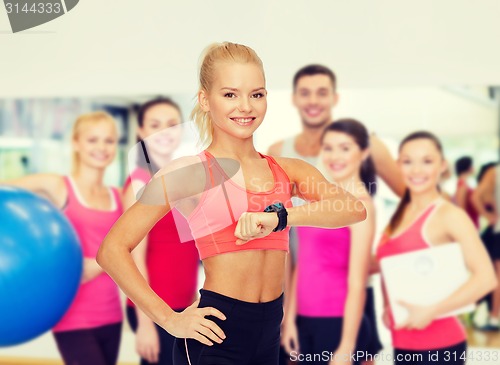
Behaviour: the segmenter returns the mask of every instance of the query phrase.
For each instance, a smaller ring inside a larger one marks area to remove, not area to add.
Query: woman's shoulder
[[[467,214],[462,208],[457,206],[451,202],[443,198],[441,198],[438,202],[434,213],[437,220],[446,224],[452,226],[456,224],[462,224],[459,222],[464,222],[464,220],[470,220]]]
[[[63,206],[68,194],[67,182],[69,182],[69,176],[51,173],[33,174],[31,178],[35,180],[33,183],[34,190],[40,193],[49,199],[52,203],[58,207]],[[37,185],[40,188],[36,188]]]
[[[164,203],[165,196],[168,196],[169,202],[173,202],[187,198],[190,198],[202,192],[206,184],[207,167],[199,154],[194,156],[184,156],[171,161],[158,171],[148,184],[145,187],[140,199],[143,203],[156,204],[159,202]]]
[[[282,157],[278,157],[272,156],[272,157],[280,167],[281,167],[286,171],[295,172],[303,171],[300,169],[316,169],[316,168],[307,162],[303,160],[296,158]]]
[[[198,167],[202,167],[202,161],[201,155],[196,155],[184,156],[174,159],[165,164],[154,176],[157,177],[174,172],[182,172],[191,171],[198,168]]]
[[[35,186],[39,186],[41,191],[42,190],[55,195],[59,192],[65,190],[66,186],[66,182],[69,178],[69,176],[62,175],[53,173],[42,173],[38,174],[35,174],[27,177],[24,179],[33,181],[32,183],[30,182],[27,184],[32,184]]]
[[[357,194],[353,194],[354,197],[359,201],[361,201],[366,211],[366,219],[359,223],[364,223],[364,225],[358,225],[360,227],[362,227],[367,224],[370,225],[374,225],[375,223],[376,212],[375,205],[373,198],[369,194],[367,191],[363,191],[365,192],[360,192]],[[350,227],[352,228],[358,226],[356,225],[354,225]]]
[[[353,194],[356,198],[364,204],[367,209],[370,208],[370,210],[374,210],[375,206],[375,204],[372,196],[370,196],[368,192],[365,191],[358,194]]]
[[[65,180],[69,178],[71,176],[67,175],[63,175],[54,173],[38,173],[40,174],[31,175],[35,178],[40,180],[41,182],[43,179],[43,182],[51,185],[55,185],[59,184],[60,185],[64,184]]]
[[[272,157],[278,165],[285,173],[288,177],[291,182],[303,181],[309,177],[316,178],[323,175],[313,166],[307,162],[303,160],[295,158],[283,157]]]

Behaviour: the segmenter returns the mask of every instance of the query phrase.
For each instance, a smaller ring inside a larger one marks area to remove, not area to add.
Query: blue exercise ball
[[[76,233],[64,215],[46,200],[30,192],[17,188],[6,186],[0,186],[0,346],[8,346],[18,344],[34,338],[52,328],[62,317],[70,305],[78,289],[81,277],[83,260],[81,248]]]

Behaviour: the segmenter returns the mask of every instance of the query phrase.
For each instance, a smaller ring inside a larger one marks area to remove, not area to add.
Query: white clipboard
[[[397,302],[401,301],[418,305],[432,305],[448,297],[468,280],[470,274],[467,269],[460,244],[456,243],[450,243],[402,254],[391,256],[381,260],[381,269],[389,302],[396,325],[403,324],[408,315],[408,310]],[[475,304],[470,304],[439,317],[443,318],[469,312],[474,310]]]

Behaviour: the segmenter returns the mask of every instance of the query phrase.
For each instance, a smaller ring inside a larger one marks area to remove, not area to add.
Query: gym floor
[[[472,328],[467,328],[468,342],[470,347],[485,348],[493,348],[497,349],[500,354],[500,331],[479,331]]]

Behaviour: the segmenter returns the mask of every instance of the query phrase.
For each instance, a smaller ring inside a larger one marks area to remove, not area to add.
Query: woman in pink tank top
[[[293,274],[291,298],[284,321],[282,341],[287,352],[291,354],[298,352],[297,360],[313,364],[351,363],[351,361],[343,361],[343,357],[350,359],[351,354],[366,351],[371,338],[372,328],[363,314],[365,304],[366,288],[370,255],[375,229],[375,212],[371,197],[375,192],[375,171],[369,152],[369,135],[365,127],[359,122],[352,119],[342,119],[331,124],[323,131],[321,157],[327,175],[342,187],[364,202],[368,214],[367,219],[353,226],[334,229],[327,229],[312,227],[298,227],[297,231],[299,239],[298,262]],[[356,356],[354,363],[360,363],[364,357]]]
[[[134,260],[139,269],[157,295],[176,311],[181,311],[193,303],[196,297],[199,257],[193,240],[185,238],[186,232],[182,231],[180,237],[178,230],[189,229],[183,217],[178,213],[174,220],[173,214],[169,213],[160,220],[133,252]],[[172,155],[180,144],[182,116],[179,106],[169,98],[158,98],[143,103],[138,112],[138,137],[140,141],[136,163],[125,183],[123,195],[125,208],[130,207],[135,202],[139,192],[151,179],[158,170],[172,159]],[[136,349],[141,358],[141,365],[155,364],[162,365],[171,365],[174,337],[157,325],[143,312],[134,305],[132,301],[127,300],[126,313],[131,328],[136,332]]]
[[[112,226],[122,214],[121,197],[118,190],[104,185],[104,176],[106,169],[114,160],[117,148],[118,134],[115,121],[112,116],[100,111],[81,115],[73,126],[72,138],[73,154],[73,170],[70,176],[63,176],[52,174],[36,174],[7,182],[32,191],[48,199],[65,214],[77,233],[82,248],[84,259],[81,285],[70,307],[57,325],[52,329],[57,345],[65,364],[92,365],[114,365],[117,361],[121,335],[122,313],[118,288],[111,278],[98,266],[95,258],[100,244]]]
[[[466,348],[466,334],[458,319],[452,316],[440,318],[444,315],[467,304],[473,303],[493,288],[497,284],[491,264],[473,223],[464,211],[441,197],[438,185],[440,176],[446,167],[440,142],[433,134],[426,132],[416,132],[406,137],[400,144],[398,161],[407,189],[405,195],[390,222],[377,250],[378,259],[454,242],[460,243],[467,266],[471,274],[468,281],[447,298],[433,305],[425,306],[402,303],[408,310],[409,315],[404,324],[397,326],[393,324],[390,305],[385,297],[384,321],[391,331],[394,350],[395,364],[464,364],[467,357]]]
[[[362,203],[352,195],[327,181],[314,167],[300,160],[268,157],[257,152],[254,145],[253,134],[262,122],[267,108],[265,81],[262,62],[251,47],[227,42],[208,46],[201,63],[198,99],[192,115],[199,132],[201,144],[208,147],[197,155],[175,159],[149,183],[139,201],[130,207],[114,226],[102,244],[97,257],[98,261],[140,309],[165,330],[177,338],[174,345],[174,365],[226,365],[245,364],[278,365],[280,326],[283,313],[283,288],[289,226],[315,226],[327,228],[342,227],[365,219],[367,213]],[[173,208],[178,209],[187,219],[203,264],[205,279],[200,299],[180,313],[173,311],[150,287],[134,264],[130,253],[157,222]],[[291,207],[291,197],[299,195],[310,203],[298,207]]]

